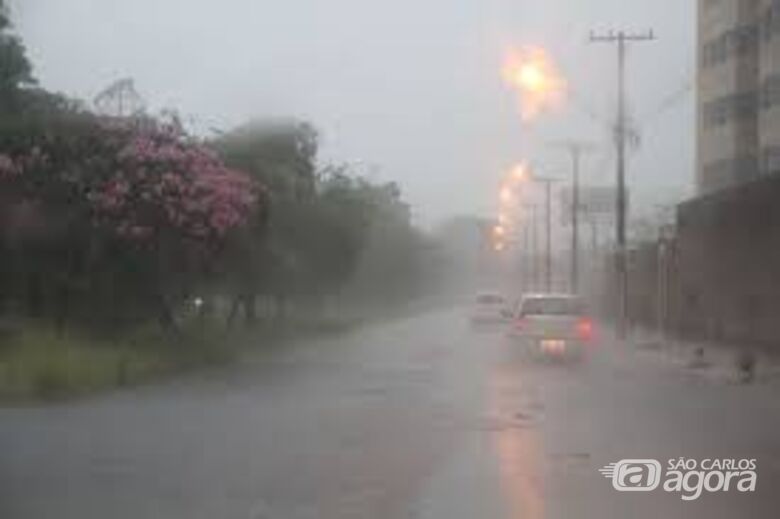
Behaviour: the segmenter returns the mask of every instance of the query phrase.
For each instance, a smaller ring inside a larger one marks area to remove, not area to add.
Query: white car
[[[584,303],[580,297],[564,294],[540,294],[524,296],[519,304],[513,319],[510,335],[523,345],[532,356],[555,360],[579,360],[584,357],[594,340],[595,328],[593,320],[587,315]]]
[[[475,298],[471,312],[471,321],[473,325],[491,324],[504,324],[510,321],[512,316],[510,305],[505,297],[496,293],[484,293],[479,295]]]

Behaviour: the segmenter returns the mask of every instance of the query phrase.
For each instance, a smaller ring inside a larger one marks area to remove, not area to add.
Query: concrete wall
[[[644,244],[629,255],[629,306],[633,323],[654,328],[662,317],[668,330],[686,338],[737,343],[751,343],[780,347],[780,203],[780,177],[772,176],[742,186],[687,202],[679,207],[676,236],[666,244],[662,254],[657,243]]]
[[[682,332],[716,340],[741,341],[780,344],[780,203],[780,177],[768,177],[741,187],[686,203],[679,208],[676,247],[677,292],[674,304],[675,327]]]

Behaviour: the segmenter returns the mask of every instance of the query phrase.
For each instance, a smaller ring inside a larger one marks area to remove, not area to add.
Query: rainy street
[[[301,519],[316,518],[432,518],[777,517],[772,498],[780,482],[780,409],[775,397],[780,379],[767,367],[752,385],[738,384],[727,363],[718,359],[693,370],[681,349],[618,343],[605,330],[584,364],[569,366],[529,362],[501,329],[471,328],[463,308],[456,308],[365,327],[344,336],[308,341],[254,358],[238,366],[69,403],[0,410],[0,518],[171,518]],[[665,491],[620,493],[597,470],[625,458],[665,460],[679,458],[756,458],[757,485],[755,493],[707,493],[692,502]]]
[[[526,0],[416,1],[0,0],[0,519],[779,519],[780,509],[780,0]]]

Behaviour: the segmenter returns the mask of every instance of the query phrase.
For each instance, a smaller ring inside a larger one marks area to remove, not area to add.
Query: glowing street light
[[[522,65],[517,72],[516,83],[531,92],[539,93],[544,92],[545,88],[547,85],[547,79],[541,69],[534,63]]]
[[[505,185],[500,192],[500,199],[502,203],[508,205],[514,203],[514,194],[511,188]]]
[[[528,46],[517,49],[509,49],[502,70],[502,76],[506,84],[517,91],[520,103],[520,110],[522,118],[527,121],[534,119],[541,113],[559,108],[565,98],[567,89],[567,82],[546,50],[539,47]]]
[[[521,164],[514,167],[511,173],[511,178],[514,182],[519,183],[526,182],[529,178],[529,174],[525,165]]]

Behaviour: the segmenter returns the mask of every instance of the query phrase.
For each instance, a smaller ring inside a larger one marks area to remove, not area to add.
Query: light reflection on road
[[[522,374],[505,366],[498,366],[489,379],[488,404],[494,424],[491,434],[497,460],[502,492],[506,501],[509,519],[541,519],[546,518],[544,496],[544,464],[542,439],[533,425],[534,416],[518,415],[517,401],[523,390],[521,379]]]

